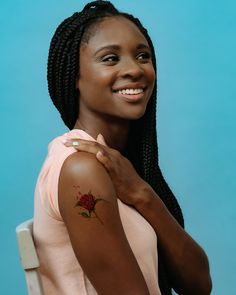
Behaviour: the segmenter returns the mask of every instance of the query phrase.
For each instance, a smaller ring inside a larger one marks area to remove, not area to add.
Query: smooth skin
[[[170,276],[175,290],[178,294],[185,295],[201,295],[210,294],[212,286],[207,256],[203,250],[182,228],[171,215],[162,201],[149,184],[142,180],[135,170],[130,162],[117,151],[108,147],[103,136],[100,133],[97,138],[97,142],[79,139],[70,139],[64,144],[67,146],[74,146],[78,151],[82,152],[86,151],[95,155],[99,162],[103,164],[112,180],[118,197],[125,203],[134,207],[140,212],[153,227],[157,235],[160,246],[164,255]]]
[[[77,86],[80,94],[79,105],[80,112],[74,128],[83,129],[95,139],[99,133],[103,134],[107,141],[109,146],[120,151],[124,149],[127,139],[130,121],[138,119],[144,115],[147,104],[153,91],[155,80],[155,72],[152,64],[151,55],[151,51],[146,40],[137,27],[130,21],[122,17],[110,17],[99,23],[88,42],[80,48],[80,71]],[[118,89],[135,88],[140,88],[144,88],[144,96],[142,100],[138,102],[127,102],[120,98],[116,92]]]
[[[146,40],[135,25],[124,17],[110,17],[100,23],[86,45],[82,46],[80,50],[80,74],[77,83],[80,93],[80,112],[74,128],[83,129],[94,138],[97,138],[97,142],[75,139],[66,143],[67,146],[73,146],[73,142],[79,142],[79,146],[74,146],[80,153],[75,153],[66,159],[62,168],[59,181],[59,208],[67,228],[75,254],[85,272],[99,294],[106,295],[110,294],[135,295],[149,294],[146,283],[125,235],[118,211],[117,197],[140,212],[153,227],[157,235],[175,290],[182,295],[204,295],[210,294],[211,284],[208,261],[205,253],[195,241],[182,229],[171,215],[161,200],[146,182],[141,179],[130,162],[121,154],[127,141],[130,120],[138,119],[144,114],[154,86],[155,74],[150,56],[150,49]],[[95,218],[89,219],[78,214],[78,208],[75,208],[76,200],[75,185],[79,185],[82,195],[92,191],[94,196],[104,199],[108,202],[99,202],[96,207],[96,211],[103,224]],[[117,96],[116,90],[120,88],[139,88],[144,87],[144,94],[142,100],[135,102],[128,102]]]

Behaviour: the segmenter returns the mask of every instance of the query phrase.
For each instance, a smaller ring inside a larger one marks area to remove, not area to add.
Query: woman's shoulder
[[[67,191],[72,187],[80,183],[82,187],[89,189],[94,188],[92,189],[98,190],[98,186],[100,191],[108,191],[110,195],[111,191],[114,195],[115,193],[114,187],[110,178],[104,166],[97,160],[95,155],[91,153],[87,152],[79,151],[80,152],[73,153],[66,158],[62,166],[60,173],[59,186],[61,185]]]
[[[61,219],[58,206],[58,185],[65,179],[70,179],[76,184],[80,178],[84,183],[90,177],[88,176],[96,178],[96,174],[102,172],[97,172],[97,166],[101,164],[96,160],[94,155],[83,152],[79,152],[73,147],[66,147],[63,142],[65,139],[78,138],[93,140],[87,133],[82,130],[73,130],[63,134],[53,139],[48,146],[48,152],[45,159],[38,177],[35,192],[35,196],[41,199],[46,208],[50,208],[48,211],[52,212],[51,207],[53,207],[53,212],[56,212],[55,216],[60,219]],[[102,166],[100,169],[104,169]]]

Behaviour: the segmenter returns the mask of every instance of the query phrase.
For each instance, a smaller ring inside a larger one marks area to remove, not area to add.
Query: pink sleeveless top
[[[98,294],[81,267],[73,251],[67,230],[59,210],[58,201],[58,183],[60,171],[64,161],[68,156],[77,151],[72,147],[65,147],[62,141],[66,138],[80,138],[92,141],[96,141],[91,136],[81,129],[75,129],[67,133],[54,139],[49,145],[48,149],[48,153],[38,178],[35,190],[34,225],[33,231],[36,247],[40,262],[40,271],[45,295],[96,295]],[[156,233],[152,227],[138,211],[122,202],[119,198],[117,198],[119,211],[122,223],[127,239],[139,265],[147,284],[149,291],[151,295],[161,295],[158,283],[158,269],[157,238]]]

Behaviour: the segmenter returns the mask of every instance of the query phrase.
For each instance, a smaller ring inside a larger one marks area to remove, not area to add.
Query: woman
[[[155,55],[151,39],[139,20],[128,14],[119,13],[109,1],[95,1],[86,5],[84,9],[63,21],[57,29],[51,42],[48,63],[48,77],[49,93],[63,120],[71,131],[53,140],[49,146],[49,152],[38,179],[35,195],[34,235],[41,266],[40,270],[46,294],[110,294],[114,295],[171,294],[172,287],[178,294],[199,295],[210,294],[211,282],[207,257],[203,250],[183,229],[184,224],[181,210],[175,198],[163,177],[158,165],[156,135],[156,78]]]

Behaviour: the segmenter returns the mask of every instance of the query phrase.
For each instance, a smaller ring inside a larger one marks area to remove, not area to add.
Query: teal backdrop
[[[187,230],[206,251],[209,258],[214,287],[212,295],[228,295],[235,294],[236,266],[236,215],[235,211],[236,203],[236,138],[235,134],[236,94],[236,4],[235,0],[209,1],[204,0],[162,1],[155,0],[137,1],[116,0],[112,2],[119,8],[138,16],[148,29],[156,48],[158,71],[158,92],[157,125],[160,165],[166,179],[180,203],[184,213]],[[67,131],[48,96],[46,78],[46,65],[49,42],[56,27],[62,20],[77,10],[81,10],[86,1],[63,0],[59,1],[54,0],[48,1],[11,0],[0,2],[0,31],[1,45],[0,63],[1,67],[0,80],[1,159],[0,212],[0,268],[1,294],[16,295],[26,294],[24,276],[21,269],[15,235],[15,225],[33,216],[33,198],[36,179],[46,154],[49,141],[56,136]]]

